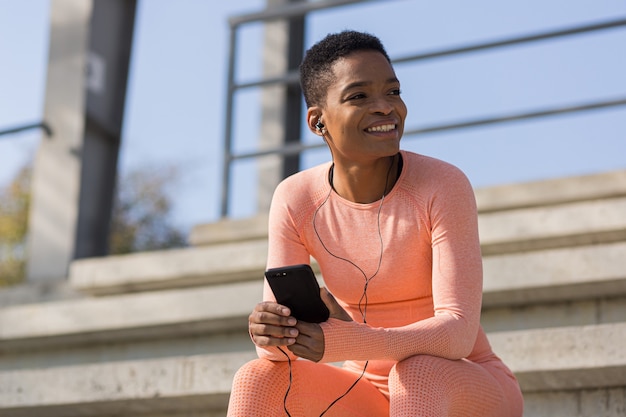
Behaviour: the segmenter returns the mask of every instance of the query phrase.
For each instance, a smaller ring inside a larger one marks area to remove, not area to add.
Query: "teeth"
[[[396,125],[394,124],[386,124],[388,125],[383,125],[370,128],[367,129],[368,132],[387,132],[395,129]]]

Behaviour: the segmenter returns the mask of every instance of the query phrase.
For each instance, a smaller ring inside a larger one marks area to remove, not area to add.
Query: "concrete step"
[[[481,317],[481,323],[484,329],[488,332],[508,331],[560,327],[567,326],[602,324],[622,322],[626,319],[626,295],[578,300],[567,300],[553,301],[541,304],[511,306],[483,307]]]
[[[592,201],[626,197],[626,170],[582,176],[561,178],[524,183],[520,183],[475,189],[475,192],[479,215],[495,212],[501,212],[510,210],[552,206],[585,201]],[[267,214],[260,214],[254,217],[247,219],[226,220],[208,224],[197,225],[192,230],[190,237],[191,244],[195,246],[222,244],[220,243],[264,238],[267,234]]]
[[[55,349],[73,346],[155,338],[175,338],[187,335],[240,331],[246,332],[247,318],[253,307],[262,298],[262,280],[185,289],[119,295],[107,297],[72,300],[9,307],[0,309],[0,354],[35,349]]]
[[[483,305],[487,307],[538,304],[553,301],[574,300],[626,295],[626,241],[621,242],[562,248],[487,256],[483,257],[484,278]]]
[[[0,371],[0,417],[86,417],[148,415],[183,412],[188,416],[193,412],[202,412],[205,416],[212,411],[222,415],[227,403],[234,373],[244,363],[256,356],[253,351],[245,352],[135,360],[131,361]]]
[[[249,240],[263,239],[267,237],[268,227],[268,221],[266,212],[249,218],[237,219],[225,219],[217,222],[206,224],[201,224],[193,227],[189,237],[189,241],[192,246],[198,246],[211,245],[244,241]]]
[[[476,197],[479,213],[484,213],[531,207],[556,205],[573,202],[600,200],[626,196],[626,170],[619,170],[590,175],[575,176],[545,180],[481,188],[475,190]]]
[[[626,240],[626,196],[608,199],[566,203],[555,205],[517,209],[479,214],[478,218],[482,252],[485,256],[493,254],[508,253],[558,247],[565,247]]]
[[[102,295],[207,285],[246,280],[256,280],[262,278],[267,256],[267,238],[260,240],[250,240],[233,243],[224,243],[219,245],[137,253],[133,254],[77,260],[71,263],[69,275],[69,282],[74,289],[83,293],[94,295]]]
[[[626,170],[602,174],[487,188],[476,190],[482,251],[487,264],[496,264],[488,258],[493,255],[626,241]],[[69,278],[72,288],[83,293],[98,295],[212,284],[222,282],[257,279],[264,268],[267,250],[267,213],[246,219],[227,220],[205,225],[200,225],[193,229],[190,238],[194,247],[176,250],[158,251],[111,257],[79,260],[72,263]]]
[[[576,207],[560,207],[548,209],[531,209],[533,213],[513,211],[502,213],[491,213],[489,218],[482,217],[481,240],[486,272],[485,281],[490,282],[489,274],[514,273],[517,280],[528,278],[515,271],[526,271],[530,268],[541,269],[550,267],[539,250],[561,246],[558,250],[546,251],[546,256],[554,257],[559,266],[569,252],[574,253],[594,252],[591,246],[597,246],[595,251],[603,259],[617,259],[613,253],[622,249],[612,249],[610,254],[602,255],[603,247],[619,248],[610,244],[626,240],[626,199],[611,201],[577,203]],[[228,244],[164,251],[147,252],[121,256],[78,260],[72,263],[70,270],[70,285],[77,291],[88,294],[99,295],[182,287],[246,280],[255,280],[262,276],[267,255],[267,240],[255,240]],[[518,292],[520,300],[535,298],[536,294]],[[599,263],[595,255],[583,258],[595,265]],[[496,284],[510,286],[501,279],[492,281]],[[530,261],[527,268],[522,265],[526,260]],[[554,272],[549,282],[556,280]],[[585,220],[589,218],[597,218],[601,220]],[[562,226],[553,226],[559,221]],[[546,292],[546,297],[553,296]]]
[[[245,328],[248,315],[262,295],[262,279],[257,268],[254,280],[216,284],[208,286],[122,294],[6,307],[0,309],[0,352],[45,346],[70,345],[116,340],[145,339],[157,334],[163,337],[173,337],[196,332],[219,332],[226,328]],[[500,317],[509,318],[499,307],[509,309],[517,304],[528,310],[532,305],[553,306],[555,312],[560,303],[570,303],[574,300],[590,301],[601,298],[626,296],[626,242],[495,256],[485,258],[485,274],[483,304],[485,319],[489,320],[489,310],[494,309]],[[500,319],[499,329],[507,325]]]
[[[525,393],[524,417],[613,417],[624,417],[626,408],[626,387],[612,387],[608,388],[558,391],[554,392],[541,392]]]
[[[610,324],[543,329],[536,329],[510,332],[490,333],[489,338],[494,350],[515,373],[524,392],[569,390],[591,388],[626,386],[626,322]]]
[[[56,417],[128,415],[170,412],[194,412],[201,410],[218,412],[225,409],[234,372],[245,362],[255,357],[254,351],[147,359],[0,371],[0,416],[23,417],[45,416]],[[605,325],[581,326],[488,334],[494,349],[517,374],[524,392],[539,394],[558,392],[626,386],[626,322]]]

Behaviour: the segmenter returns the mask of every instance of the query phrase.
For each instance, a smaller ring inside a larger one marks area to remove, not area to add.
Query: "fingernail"
[[[289,318],[288,321],[288,325],[292,325],[292,326],[297,324],[297,320],[294,318]]]
[[[288,338],[290,339],[287,339],[287,343],[290,345],[295,343],[296,341],[296,340],[292,338]]]
[[[293,336],[297,336],[298,334],[298,330],[294,329],[291,329],[289,332],[289,334]]]

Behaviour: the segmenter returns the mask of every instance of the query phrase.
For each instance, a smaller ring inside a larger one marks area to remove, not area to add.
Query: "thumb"
[[[323,301],[329,310],[331,318],[335,318],[344,321],[352,321],[352,319],[349,315],[339,304],[331,293],[323,286],[320,290],[320,295]]]

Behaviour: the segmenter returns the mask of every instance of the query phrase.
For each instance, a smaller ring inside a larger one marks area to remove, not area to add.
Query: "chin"
[[[400,151],[400,138],[392,140],[388,144],[388,148],[390,152],[393,152],[392,155]]]

